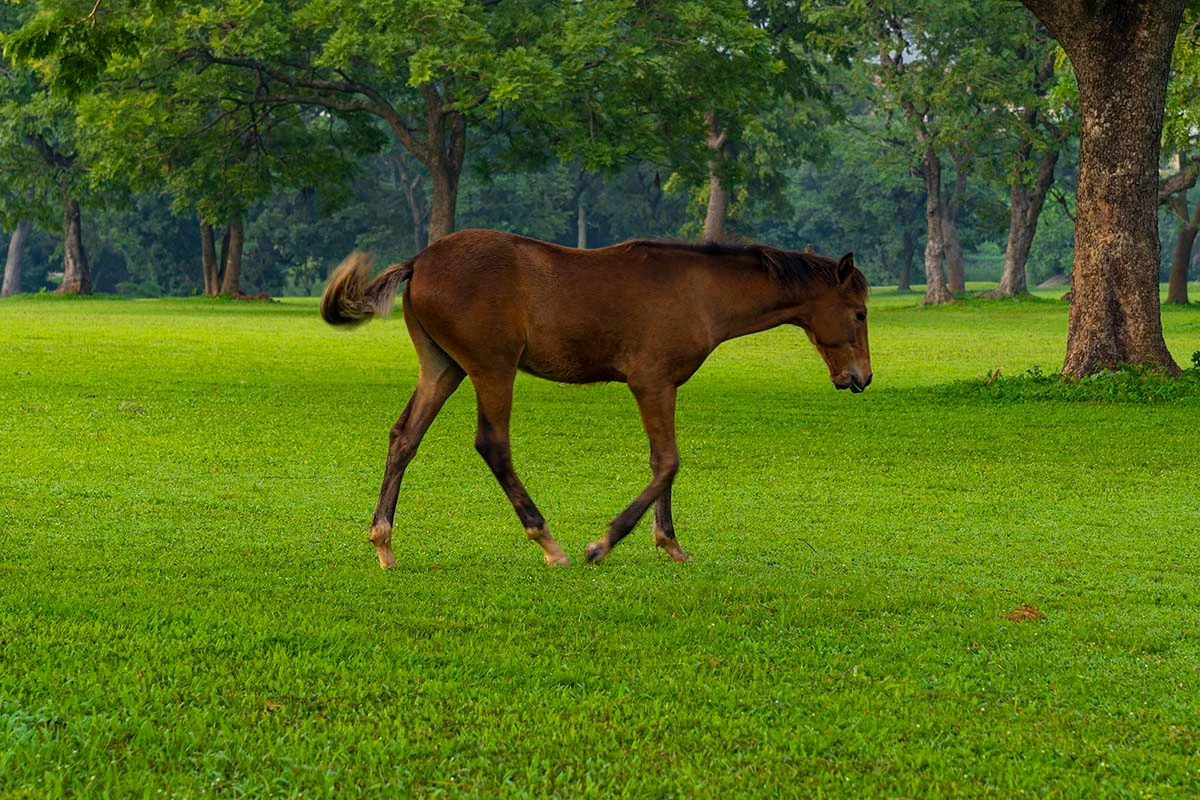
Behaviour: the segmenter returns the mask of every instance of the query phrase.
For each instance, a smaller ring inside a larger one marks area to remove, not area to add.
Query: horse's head
[[[872,381],[869,347],[866,303],[867,297],[866,279],[855,265],[851,253],[847,253],[837,264],[834,280],[805,304],[807,312],[800,323],[828,365],[831,380],[838,390],[849,389],[856,394],[863,391]]]

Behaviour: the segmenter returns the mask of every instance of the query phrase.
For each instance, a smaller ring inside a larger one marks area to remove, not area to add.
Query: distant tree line
[[[795,249],[853,250],[875,283],[925,284],[924,304],[945,303],[965,292],[973,253],[993,254],[996,298],[1017,295],[1051,274],[1074,275],[1068,372],[1078,375],[1127,360],[1176,369],[1161,341],[1156,286],[1168,276],[1170,302],[1187,303],[1187,277],[1200,209],[1192,194],[1200,164],[1193,113],[1199,88],[1195,22],[1182,0],[1110,2],[1094,8],[1050,0],[1027,0],[1025,8],[1000,0],[883,0],[869,3],[816,0],[590,0],[584,4],[525,0],[287,0],[270,3],[169,0],[44,0],[0,7],[5,56],[0,77],[0,223],[8,237],[3,294],[46,289],[138,295],[313,292],[329,265],[357,246],[398,261],[459,227],[501,228],[584,248],[637,236],[756,239]]]

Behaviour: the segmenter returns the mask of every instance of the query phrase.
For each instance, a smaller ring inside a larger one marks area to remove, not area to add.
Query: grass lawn
[[[783,329],[725,344],[679,395],[681,467],[674,494],[677,534],[695,561],[679,566],[654,551],[646,521],[599,566],[547,569],[473,447],[474,401],[468,384],[449,401],[405,478],[394,542],[399,568],[381,572],[366,537],[389,432],[415,381],[415,357],[398,318],[346,333],[323,325],[313,303],[11,299],[0,306],[0,797],[199,796],[927,797],[1193,797],[1200,794],[1200,501],[1197,489],[1200,394],[1153,402],[1014,400],[977,383],[990,372],[1057,371],[1063,356],[1067,313],[1058,291],[1034,301],[917,309],[918,296],[877,292],[872,304],[873,387],[860,396],[836,392],[802,333]],[[624,386],[564,387],[523,377],[518,383],[512,435],[517,469],[573,561],[648,479],[646,443]],[[1183,367],[1200,347],[1200,308],[1165,310],[1166,340]],[[1007,618],[1027,604],[1036,620]]]

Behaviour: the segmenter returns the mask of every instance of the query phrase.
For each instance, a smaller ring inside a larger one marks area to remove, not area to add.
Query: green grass
[[[985,376],[1056,371],[1063,357],[1067,308],[1051,299],[916,309],[918,296],[877,292],[872,305],[873,387],[859,397],[833,391],[817,356],[799,332],[783,329],[725,344],[681,393],[678,425],[683,463],[675,488],[676,529],[695,562],[677,566],[655,552],[645,522],[598,568],[546,569],[473,447],[473,396],[466,385],[447,405],[407,474],[396,525],[397,570],[381,572],[366,538],[388,431],[415,381],[415,359],[399,319],[344,333],[321,324],[311,300],[272,304],[15,298],[0,305],[0,797],[558,795],[568,797],[1196,796],[1200,791],[1200,554],[1195,391],[1143,403],[992,391]],[[564,387],[522,377],[512,422],[516,466],[573,560],[648,478],[645,440],[624,386]],[[1166,340],[1183,367],[1200,347],[1200,308],[1165,310]],[[1027,603],[1045,616],[1019,625],[1002,616]]]

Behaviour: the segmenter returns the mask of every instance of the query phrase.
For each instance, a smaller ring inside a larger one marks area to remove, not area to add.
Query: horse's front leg
[[[643,490],[610,524],[605,537],[589,544],[586,549],[586,560],[593,563],[602,560],[616,544],[628,534],[652,504],[661,501],[669,534],[664,530],[660,540],[659,525],[655,527],[655,541],[677,560],[689,560],[675,541],[670,518],[669,489],[680,464],[675,438],[674,421],[676,397],[676,387],[672,385],[649,388],[631,385],[650,444],[652,477],[650,482]],[[664,521],[656,510],[657,521]],[[673,550],[665,541],[674,544]]]

